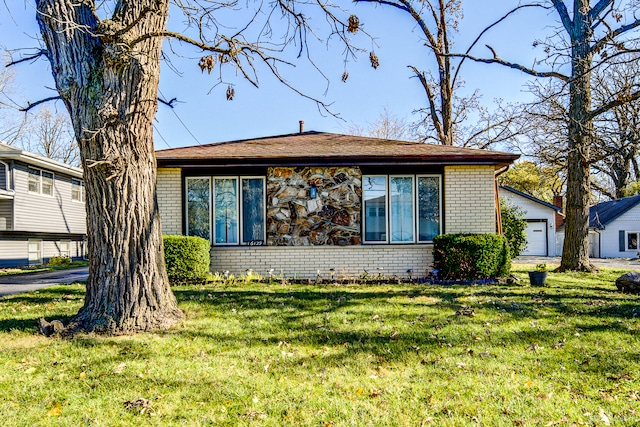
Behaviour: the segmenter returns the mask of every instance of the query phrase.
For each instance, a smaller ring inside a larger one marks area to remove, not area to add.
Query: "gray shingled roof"
[[[411,162],[418,164],[481,164],[499,167],[511,164],[520,155],[504,152],[401,141],[311,131],[301,133],[217,143],[155,151],[159,167],[179,167],[183,165],[204,164],[226,164],[264,165],[275,164],[316,163],[349,162],[353,164],[378,163],[376,164]]]
[[[640,202],[640,195],[629,197],[611,201],[601,202],[590,207],[589,218],[589,227],[592,228],[602,229],[607,225],[626,212],[635,206]]]

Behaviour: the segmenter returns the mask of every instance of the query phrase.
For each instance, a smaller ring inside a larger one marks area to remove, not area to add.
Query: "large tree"
[[[461,55],[481,62],[502,64],[536,77],[557,78],[569,87],[569,103],[567,145],[567,171],[566,218],[565,238],[560,270],[593,270],[588,254],[588,221],[591,181],[591,151],[595,140],[594,119],[615,107],[640,98],[639,91],[617,93],[614,97],[594,106],[592,95],[592,72],[627,50],[625,44],[640,24],[635,15],[638,6],[634,0],[618,2],[611,0],[599,0],[592,3],[588,0],[575,0],[571,3],[560,0],[552,0],[538,3],[539,6],[554,9],[560,24],[554,37],[535,43],[544,48],[549,60],[538,64],[533,68],[500,58],[492,48],[492,58],[480,58],[468,55]],[[550,68],[541,71],[545,64]]]
[[[430,65],[425,68],[422,64],[414,63],[407,65],[414,77],[419,81],[426,100],[426,107],[415,109],[421,116],[415,131],[422,141],[447,145],[472,146],[484,149],[513,137],[511,132],[514,128],[506,121],[500,120],[481,105],[479,92],[475,90],[468,96],[460,96],[464,83],[461,71],[465,58],[452,56],[454,38],[458,32],[460,21],[463,17],[462,0],[354,0],[355,3],[369,3],[379,7],[383,19],[397,19],[402,27],[400,18],[394,16],[394,12],[400,12],[402,17],[411,21],[410,25],[415,27],[421,39],[415,50],[421,46],[426,48],[425,63]],[[468,46],[469,51],[482,39],[482,33]],[[377,68],[378,56],[370,52],[373,67]],[[476,116],[479,120],[474,124],[469,124]],[[497,109],[504,108],[498,104]]]
[[[155,185],[156,177],[152,122],[158,105],[158,87],[163,39],[169,38],[198,48],[201,52],[200,69],[210,72],[221,65],[234,67],[240,75],[257,85],[256,62],[260,63],[287,86],[287,82],[279,73],[278,66],[286,62],[276,57],[287,45],[292,44],[302,51],[306,45],[308,25],[305,15],[300,12],[295,1],[283,1],[267,4],[256,3],[256,9],[246,25],[238,31],[217,21],[219,15],[234,8],[235,3],[188,0],[121,0],[110,2],[98,2],[91,0],[36,0],[37,18],[44,43],[42,52],[49,61],[59,96],[67,107],[80,151],[86,186],[88,227],[89,275],[84,305],[67,327],[67,332],[84,331],[121,334],[171,327],[184,317],[170,289],[163,259],[163,247]],[[169,32],[167,24],[170,7],[184,19],[177,20],[186,31]],[[345,40],[348,25],[333,17],[328,22],[332,32]],[[258,16],[284,20],[284,36],[275,33],[274,26],[263,20],[252,27]],[[233,88],[228,86],[227,97],[233,98]],[[232,35],[222,34],[225,29]]]

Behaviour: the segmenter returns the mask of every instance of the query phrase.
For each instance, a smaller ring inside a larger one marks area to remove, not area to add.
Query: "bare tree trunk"
[[[87,219],[90,263],[85,304],[67,328],[71,331],[93,331],[112,334],[123,334],[169,327],[184,318],[170,289],[164,265],[164,255],[155,186],[156,178],[152,123],[156,112],[162,37],[137,38],[142,35],[165,30],[168,11],[168,0],[119,1],[112,19],[100,21],[93,11],[95,6],[92,1],[62,0],[38,0],[38,20],[47,49],[58,91],[68,107],[80,149],[87,192]]]
[[[591,108],[591,68],[593,56],[589,43],[591,39],[591,23],[588,18],[589,0],[575,0],[574,5],[574,20],[570,35],[572,42],[572,79],[570,83],[570,99],[567,171],[566,223],[564,244],[560,270],[592,271],[593,267],[589,261],[588,228],[590,185],[590,149],[594,137],[593,120],[590,116]]]

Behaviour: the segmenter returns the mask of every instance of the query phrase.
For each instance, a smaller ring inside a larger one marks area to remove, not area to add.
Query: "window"
[[[364,243],[400,243],[431,242],[436,235],[440,234],[441,212],[441,178],[437,175],[381,175],[377,176],[363,176]]]
[[[418,190],[417,205],[418,229],[418,241],[423,242],[432,241],[434,237],[440,234],[440,208],[441,204],[440,199],[440,176],[417,176],[417,183]]]
[[[391,243],[406,242],[414,242],[414,215],[413,198],[414,178],[411,176],[405,176],[399,177],[395,176],[390,178],[390,195]]]
[[[363,191],[364,211],[366,212],[365,223],[364,242],[387,242],[387,236],[386,206],[387,200],[387,176],[367,176],[363,178]]]
[[[34,193],[40,193],[40,170],[34,169],[29,169],[28,174],[28,191]]]
[[[238,205],[237,178],[214,178],[214,214],[215,244],[238,244]]]
[[[627,235],[627,250],[638,250],[639,239],[639,235],[640,233],[636,232],[628,232]]]
[[[11,189],[10,180],[10,171],[7,163],[0,161],[0,190],[9,190]]]
[[[83,202],[85,201],[85,197],[84,186],[83,182],[76,180],[71,180],[72,189],[71,191],[72,201]]]
[[[187,195],[187,234],[200,236],[209,239],[215,245],[258,245],[264,243],[266,238],[265,215],[265,177],[190,177],[186,179]]]
[[[28,260],[30,265],[37,264],[42,264],[42,240],[28,240]]]
[[[59,248],[59,252],[61,257],[71,258],[71,242],[67,240],[64,240],[59,242],[58,246]]]
[[[28,173],[28,191],[32,193],[36,193],[45,195],[49,196],[53,196],[54,174],[50,172],[32,168],[29,168]]]
[[[261,177],[242,178],[242,244],[252,244],[258,242],[262,243],[265,239],[265,179]]]
[[[209,177],[201,178],[186,178],[187,207],[187,235],[194,236],[198,236],[210,240],[211,204],[211,186]]]

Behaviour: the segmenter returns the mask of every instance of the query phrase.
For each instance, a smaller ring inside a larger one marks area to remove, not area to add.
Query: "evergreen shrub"
[[[511,260],[507,239],[503,236],[492,234],[445,234],[434,237],[434,268],[438,270],[438,278],[444,280],[476,280],[492,278],[505,277],[510,274]]]
[[[163,235],[165,255],[165,262],[167,273],[171,282],[196,282],[206,280],[210,267],[210,242],[203,238],[195,236],[169,235]]]

